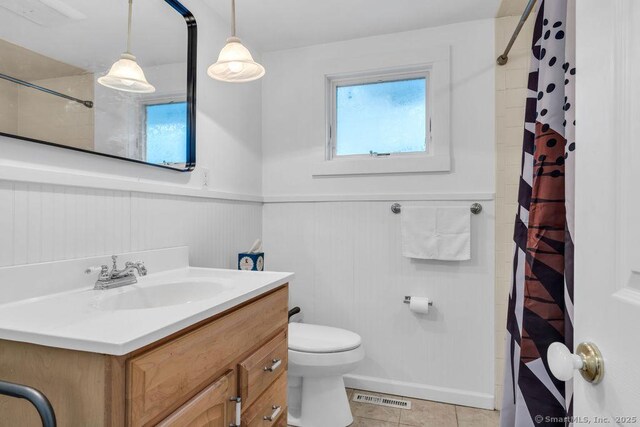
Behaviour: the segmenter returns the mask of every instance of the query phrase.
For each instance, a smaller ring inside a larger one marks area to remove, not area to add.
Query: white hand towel
[[[410,258],[446,260],[450,261],[467,260],[471,259],[470,250],[470,210],[465,207],[403,207],[401,224],[402,230],[402,256]]]

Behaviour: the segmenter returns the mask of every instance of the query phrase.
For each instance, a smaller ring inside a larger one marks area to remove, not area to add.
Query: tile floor
[[[351,407],[355,422],[350,427],[403,427],[407,426],[426,427],[494,427],[499,426],[499,412],[466,407],[410,398],[403,398],[412,401],[412,409],[408,410],[355,402],[351,400],[354,390],[347,389]],[[366,391],[362,392],[371,395],[399,398],[400,397]]]
[[[355,402],[351,400],[354,390],[347,389],[354,420],[352,427],[393,427],[406,426],[429,427],[495,427],[499,425],[499,412],[466,407],[410,398],[403,398],[412,401],[412,410],[406,410]],[[364,393],[377,396],[398,397],[365,391]]]

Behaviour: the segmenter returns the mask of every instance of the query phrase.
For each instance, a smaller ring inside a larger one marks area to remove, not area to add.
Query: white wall
[[[363,336],[367,360],[348,379],[349,386],[486,408],[494,408],[494,273],[495,85],[494,20],[486,20],[263,54],[267,74],[263,83],[264,233],[267,268],[297,272],[291,291],[291,305],[301,305],[305,320],[354,330]],[[384,67],[385,58],[404,56],[414,58],[429,47],[444,45],[451,48],[451,137],[453,167],[451,172],[407,175],[312,178],[311,165],[324,157],[324,92],[318,72],[341,60],[378,57]],[[400,251],[400,217],[389,212],[391,203],[466,206],[479,200],[486,209],[472,220],[472,260],[464,262],[419,261],[402,258]],[[414,316],[402,302],[404,295],[430,296],[436,307],[428,317]]]
[[[407,259],[401,256],[400,216],[390,213],[390,202],[321,202],[317,203],[282,203],[266,204],[264,208],[264,231],[266,266],[271,270],[295,271],[296,276],[290,289],[292,306],[298,305],[302,308],[304,321],[349,329],[361,334],[366,354],[365,361],[347,381],[347,385],[357,388],[493,409],[493,261],[493,204],[485,202],[482,214],[472,217],[472,261],[452,262]],[[435,302],[432,312],[427,316],[413,314],[403,302],[404,295],[427,296]],[[467,206],[469,201],[434,202],[403,202],[404,205]]]
[[[143,167],[131,163],[34,144],[8,138],[0,137],[0,179],[14,179],[3,165],[14,165],[76,173],[84,175],[100,175],[107,178],[127,179],[134,183],[141,180],[162,185],[169,185],[192,190],[202,188],[202,168],[210,169],[209,191],[247,195],[261,195],[261,88],[259,82],[242,85],[231,85],[215,81],[206,75],[206,68],[215,61],[229,33],[229,25],[201,1],[184,0],[183,4],[194,14],[198,25],[197,123],[197,147],[198,165],[194,173],[179,173],[152,167]]]
[[[264,53],[263,59],[267,72],[263,82],[263,124],[264,194],[267,199],[293,195],[403,193],[494,191],[494,47],[493,20],[482,20],[434,28],[314,46],[305,48]],[[325,128],[325,89],[321,71],[331,69],[332,65],[344,61],[356,61],[360,58],[369,65],[375,57],[382,69],[389,60],[404,56],[414,58],[429,47],[451,45],[451,117],[452,173],[424,175],[403,175],[376,177],[312,178],[310,171],[315,162],[324,160]]]

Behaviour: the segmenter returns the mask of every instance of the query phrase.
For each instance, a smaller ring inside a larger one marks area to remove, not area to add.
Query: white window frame
[[[165,95],[153,97],[145,97],[138,102],[138,115],[140,124],[139,128],[140,132],[140,137],[139,144],[136,145],[140,151],[139,155],[146,161],[147,153],[147,137],[146,133],[147,127],[147,107],[152,106],[179,103],[186,103],[187,101],[186,97],[183,93],[179,95]],[[176,165],[185,164],[183,163],[176,163]]]
[[[318,157],[311,167],[311,175],[315,177],[339,177],[344,176],[444,172],[451,172],[451,144],[450,140],[451,94],[450,45],[440,45],[413,49],[381,51],[371,54],[345,56],[329,59],[323,58],[313,62],[314,72],[312,79],[313,93],[319,94],[311,107],[319,114],[313,123],[317,123],[320,127],[312,129],[312,137],[318,144],[314,150]],[[427,153],[411,153],[386,156],[332,156],[329,140],[330,124],[334,120],[328,107],[333,104],[333,96],[332,82],[355,78],[361,80],[368,76],[388,76],[414,73],[428,70],[428,100],[430,137],[427,147]]]
[[[330,118],[328,122],[326,156],[327,160],[351,158],[352,159],[378,157],[428,156],[431,146],[431,99],[430,81],[431,67],[423,67],[417,68],[413,67],[403,70],[380,73],[367,73],[353,76],[328,77],[327,110],[326,116]],[[401,81],[424,78],[425,82],[425,143],[426,151],[421,151],[398,153],[378,153],[378,155],[368,153],[345,155],[337,155],[337,91],[339,87]]]

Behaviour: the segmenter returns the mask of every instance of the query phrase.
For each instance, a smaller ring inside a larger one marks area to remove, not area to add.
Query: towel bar
[[[482,210],[483,208],[481,204],[479,203],[473,203],[470,207],[471,214],[472,213],[476,215],[479,214]],[[396,214],[400,214],[402,208],[401,204],[397,203],[392,203],[391,208],[392,213]]]

